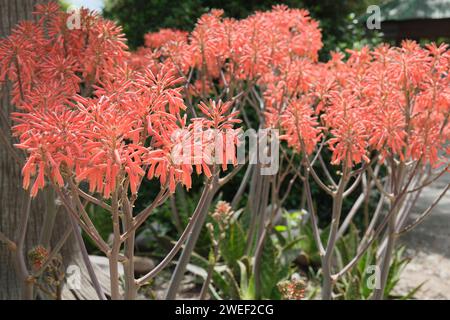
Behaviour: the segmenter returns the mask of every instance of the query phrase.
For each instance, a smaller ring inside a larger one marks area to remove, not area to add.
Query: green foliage
[[[260,297],[256,297],[255,285],[254,262],[254,257],[250,257],[245,254],[245,246],[247,238],[240,220],[244,217],[240,217],[238,220],[234,220],[226,230],[226,233],[220,244],[220,261],[215,263],[212,275],[212,283],[209,289],[213,298],[218,299],[240,299],[245,300],[258,298],[267,299],[280,299],[280,294],[277,289],[277,284],[288,277],[290,270],[291,261],[279,259],[283,254],[283,248],[275,244],[276,241],[269,237],[266,240],[260,263],[261,285],[261,292]],[[206,279],[206,272],[210,261],[202,255],[195,253],[192,260],[192,265],[187,269],[203,279]]]
[[[283,254],[283,249],[275,247],[272,240],[268,239],[265,245],[262,253],[261,266],[261,298],[274,299],[280,299],[280,294],[277,288],[277,284],[288,277],[290,269],[290,263],[287,261],[280,261],[279,257]]]
[[[375,267],[377,263],[377,257],[378,245],[375,241],[368,249],[358,262],[355,267],[339,279],[336,286],[337,299],[350,299],[365,300],[370,298],[373,292],[373,288],[375,285]],[[398,246],[394,251],[389,271],[389,274],[385,290],[385,296],[389,299],[407,299],[412,298],[414,294],[419,290],[421,286],[414,289],[404,296],[394,296],[393,291],[399,280],[402,272],[410,260],[404,257],[404,247]],[[361,238],[357,229],[352,225],[350,231],[338,241],[336,249],[337,263],[339,270],[349,263],[357,253],[358,246],[361,242]]]
[[[254,276],[251,272],[251,264],[249,263],[245,264],[241,261],[237,261],[238,267],[239,265],[240,277],[240,286],[239,290],[240,294],[240,298],[243,300],[252,300],[256,298],[255,287],[255,283]],[[245,262],[249,262],[248,258]]]
[[[70,6],[70,5],[67,0],[59,0],[58,2],[61,9],[61,10],[66,11],[67,11]]]
[[[302,256],[302,263],[307,265],[300,266],[310,285],[307,290],[305,299],[314,298],[320,288],[322,277],[320,270],[320,257],[310,224],[302,224],[299,218],[304,217],[304,213],[296,211],[283,214],[284,223],[274,227],[278,245],[282,245],[284,249],[282,253],[288,261],[293,262],[296,257]],[[338,279],[334,293],[337,299],[369,299],[373,292],[372,286],[375,280],[374,275],[374,268],[377,263],[377,255],[378,245],[375,241],[368,249],[353,268],[346,274]],[[335,252],[335,260],[336,270],[340,270],[356,256],[361,239],[360,232],[355,226],[351,225],[348,232],[337,241]],[[395,296],[392,292],[400,279],[401,273],[409,262],[409,259],[404,257],[404,247],[397,247],[394,251],[384,296],[393,299],[411,299],[421,286],[416,287],[404,296]],[[326,244],[329,228],[320,230],[321,242]]]
[[[283,253],[284,259],[291,261],[295,260],[301,252],[302,257],[308,265],[317,268],[320,264],[320,255],[314,238],[312,229],[309,223],[303,225],[306,213],[305,211],[294,211],[292,212],[286,212],[283,214],[284,220],[284,224],[275,226],[275,232],[278,242],[283,248]],[[329,228],[320,231],[323,244],[327,240]]]
[[[221,254],[228,265],[231,266],[239,259],[244,256],[245,252],[246,236],[239,222],[237,222],[230,224],[230,225],[225,237],[221,243],[220,248]]]
[[[213,298],[218,299],[238,299],[240,295],[239,294],[239,286],[235,282],[234,276],[228,276],[233,272],[225,265],[217,264],[213,270],[212,277],[212,285],[210,285],[210,292],[213,293]],[[209,264],[208,260],[194,252],[192,258],[191,264],[189,264],[187,269],[194,274],[200,276],[204,280],[206,277]],[[233,279],[230,283],[229,279]]]

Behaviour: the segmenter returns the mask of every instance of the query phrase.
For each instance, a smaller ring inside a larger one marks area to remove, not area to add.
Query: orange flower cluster
[[[297,151],[311,154],[320,139],[325,138],[332,155],[332,164],[342,163],[350,167],[363,161],[367,162],[372,151],[377,151],[383,158],[391,156],[401,159],[421,160],[425,163],[440,164],[439,154],[449,137],[449,113],[450,71],[449,52],[446,45],[437,46],[433,44],[423,48],[414,42],[407,41],[400,47],[381,46],[372,50],[365,47],[358,51],[348,50],[349,58],[345,60],[343,54],[333,53],[330,61],[321,64],[317,60],[317,54],[322,45],[318,23],[310,18],[307,11],[276,6],[269,12],[259,12],[242,20],[223,18],[221,10],[214,10],[200,18],[193,32],[189,36],[173,30],[167,30],[147,35],[147,39],[154,39],[146,50],[155,57],[175,66],[188,79],[195,73],[192,95],[204,96],[216,89],[239,88],[243,91],[250,86],[256,85],[264,100],[262,110],[266,127],[278,128],[282,131],[281,138]],[[153,45],[156,41],[161,44],[159,48]]]
[[[24,150],[28,156],[23,169],[23,188],[29,188],[34,177],[31,195],[36,195],[39,189],[44,187],[46,175],[55,185],[64,186],[66,177],[88,182],[90,190],[109,198],[119,185],[129,185],[131,193],[136,194],[143,176],[159,178],[162,187],[167,187],[173,192],[178,182],[190,188],[194,162],[193,156],[180,163],[173,158],[173,151],[180,139],[192,145],[199,143],[193,139],[194,121],[190,124],[182,113],[186,109],[182,94],[182,79],[173,64],[156,63],[152,66],[135,68],[120,28],[87,10],[80,10],[80,28],[71,30],[66,22],[70,15],[60,11],[58,5],[52,4],[36,6],[37,22],[21,22],[8,38],[0,40],[0,81],[10,80],[13,84],[13,101],[19,110],[11,115],[14,121],[13,133],[21,142],[15,146]],[[222,132],[233,129],[236,113],[226,114],[231,104],[212,103],[199,106],[206,116],[200,119],[204,130],[215,129]],[[203,165],[197,166],[197,173],[204,172],[207,176],[211,175],[209,165],[201,159]],[[200,148],[207,148],[207,144],[200,141]],[[181,33],[175,32],[175,38],[183,37]],[[232,143],[231,158],[235,157]]]
[[[164,46],[170,42],[187,41],[188,32],[172,29],[160,29],[158,32],[146,34],[145,37],[145,46],[152,49],[156,48],[160,48]]]
[[[29,187],[32,177],[36,177],[32,190],[33,195],[44,186],[46,174],[59,185],[64,184],[64,176],[74,174],[79,181],[88,180],[92,192],[99,192],[108,198],[120,180],[129,179],[131,192],[136,193],[142,176],[156,177],[173,191],[178,182],[190,187],[193,168],[210,176],[210,165],[214,163],[211,149],[219,138],[226,146],[222,155],[214,155],[225,171],[228,163],[237,164],[234,149],[237,142],[236,112],[231,112],[231,103],[200,103],[199,108],[204,117],[188,121],[184,115],[186,94],[202,99],[231,90],[243,95],[252,90],[261,94],[261,110],[265,126],[280,129],[282,138],[298,152],[313,153],[319,140],[324,139],[332,153],[332,163],[349,166],[368,161],[371,153],[376,150],[383,157],[419,160],[436,165],[442,164],[442,152],[450,134],[449,122],[450,96],[450,54],[446,45],[422,47],[408,40],[400,47],[381,46],[373,50],[348,51],[349,58],[344,61],[344,55],[335,53],[327,64],[316,61],[322,44],[318,23],[310,18],[307,11],[278,6],[267,12],[260,12],[241,20],[223,18],[223,11],[215,10],[202,16],[191,33],[168,29],[146,35],[146,47],[130,55],[120,28],[87,10],[80,10],[80,28],[72,30],[67,25],[68,14],[59,11],[56,4],[36,6],[37,22],[23,22],[14,29],[11,36],[0,41],[0,81],[10,80],[13,85],[13,101],[21,111],[12,115],[15,122],[13,131],[20,139],[18,147],[26,150],[29,156],[23,170],[25,188]],[[205,134],[198,140],[198,129],[202,130],[215,129],[221,134]],[[181,163],[172,157],[174,152],[192,159]]]
[[[326,132],[332,135],[328,142],[333,153],[333,163],[345,162],[348,166],[368,160],[369,154],[375,150],[384,158],[393,157],[403,161],[410,159],[438,165],[443,164],[439,156],[449,138],[450,90],[449,72],[450,68],[450,52],[445,45],[437,46],[432,44],[423,49],[416,42],[406,41],[399,47],[390,47],[383,45],[371,51],[367,48],[357,51],[349,51],[351,57],[344,63],[337,57],[328,63],[329,78],[333,78],[333,85],[328,87],[326,99],[321,99],[322,106],[321,117]]]
[[[143,49],[139,54],[148,58],[156,52],[158,56],[173,63],[187,75],[190,66],[201,73],[199,88],[205,91],[212,89],[215,80],[222,81],[228,79],[241,79],[257,81],[272,74],[274,68],[287,68],[292,58],[316,61],[318,56],[318,51],[322,47],[321,34],[316,21],[310,18],[307,10],[291,9],[281,5],[268,12],[257,12],[245,19],[237,20],[222,17],[224,11],[218,10],[213,10],[199,18],[196,26],[187,39],[181,31],[164,30],[146,35],[148,50]],[[162,44],[156,48],[156,43]]]

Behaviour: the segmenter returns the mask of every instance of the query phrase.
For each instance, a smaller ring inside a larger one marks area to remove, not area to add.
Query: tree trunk
[[[22,188],[21,165],[14,159],[6,146],[0,142],[0,230],[13,241],[17,241],[20,218],[26,206],[27,192]],[[56,243],[71,225],[66,213],[56,206],[54,194],[49,187],[40,192],[36,198],[32,200],[30,215],[25,242],[24,254],[27,255],[28,251],[39,244],[48,245],[48,240],[52,243]],[[19,21],[33,19],[32,13],[36,4],[48,2],[48,0],[0,0],[0,38],[8,36],[13,28]],[[14,269],[14,260],[11,253],[6,246],[0,243],[0,299],[17,299],[21,297],[22,284]],[[92,292],[85,267],[81,262],[81,254],[72,234],[61,251],[63,262],[65,267],[75,263],[80,268],[81,282],[83,286],[79,292],[74,291],[70,294],[65,293],[65,297],[82,298],[88,296],[96,298],[90,294],[83,294],[82,291]],[[0,84],[0,112],[5,116],[0,118],[0,125],[10,144],[15,143],[10,137],[10,130],[11,124],[9,114],[14,108],[10,103],[10,84]],[[53,230],[50,239],[41,236],[45,216],[57,210]]]

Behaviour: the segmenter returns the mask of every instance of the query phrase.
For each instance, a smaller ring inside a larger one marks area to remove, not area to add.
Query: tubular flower
[[[314,115],[314,111],[310,105],[308,100],[304,101],[300,100],[292,100],[281,118],[282,120],[281,125],[285,132],[280,138],[286,140],[289,146],[293,147],[298,152],[303,151],[307,154],[311,154],[321,136],[321,131],[318,125],[317,117]]]
[[[235,124],[241,123],[241,119],[237,119],[238,111],[231,111],[232,103],[230,102],[223,103],[220,99],[217,103],[211,99],[208,104],[201,102],[199,108],[205,116],[202,118],[193,119],[193,123],[190,128],[193,130],[194,152],[194,156],[201,155],[200,159],[194,158],[196,165],[197,172],[199,173],[201,168],[209,170],[206,167],[215,163],[222,165],[222,170],[226,170],[228,164],[237,165],[236,146],[238,143],[238,136],[241,130],[234,128]]]
[[[366,130],[366,124],[361,116],[362,114],[358,107],[358,100],[351,96],[341,94],[333,98],[333,104],[328,108],[326,113],[322,117],[332,136],[328,141],[329,148],[332,152],[332,159],[331,163],[336,165],[341,163],[346,166],[350,167],[363,161],[368,162],[368,145],[367,141],[368,137]]]
[[[145,35],[145,46],[154,49],[161,48],[170,42],[174,42],[187,41],[188,34],[187,32],[174,29],[161,29],[157,32],[149,33]]]
[[[202,15],[199,19],[196,26],[190,36],[190,49],[192,53],[191,57],[192,65],[199,69],[202,73],[203,78],[209,75],[218,78],[221,66],[225,58],[224,52],[225,41],[223,41],[223,25],[221,19],[223,12],[222,10],[212,10],[210,13]]]
[[[70,170],[74,168],[76,157],[82,156],[82,146],[84,142],[82,138],[84,128],[84,116],[73,111],[62,108],[56,108],[51,111],[42,111],[37,108],[36,111],[32,111],[25,113],[13,113],[12,118],[16,124],[12,129],[15,135],[19,137],[20,143],[15,146],[26,151],[28,156],[27,160],[22,170],[23,178],[23,188],[28,189],[31,177],[37,175],[31,191],[31,195],[35,196],[40,188],[44,188],[44,176],[47,175],[57,184],[61,186],[64,184],[62,175]]]

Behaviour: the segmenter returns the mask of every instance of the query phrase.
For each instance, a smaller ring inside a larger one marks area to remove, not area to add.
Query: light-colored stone
[[[90,255],[89,257],[92,263],[96,265],[104,272],[109,275],[109,259],[103,256]],[[124,270],[122,264],[119,263],[118,267],[119,271],[119,276],[123,276],[124,274]]]
[[[447,193],[435,208],[430,216],[420,225],[399,239],[407,248],[406,254],[412,258],[412,260],[401,274],[401,278],[395,289],[397,293],[405,293],[410,290],[425,282],[422,288],[415,296],[418,299],[450,299],[450,192]],[[424,189],[411,218],[416,218],[419,213],[424,211],[435,199],[450,180],[450,174],[446,174],[434,184]]]
[[[145,274],[152,270],[155,266],[155,262],[151,259],[146,257],[142,257],[136,256],[134,258],[135,269],[135,273],[141,275]]]

